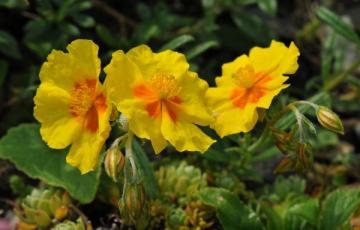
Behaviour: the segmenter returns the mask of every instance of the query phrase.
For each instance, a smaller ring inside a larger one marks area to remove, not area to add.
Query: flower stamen
[[[88,79],[82,80],[75,82],[71,94],[69,106],[69,111],[71,115],[79,120],[79,122],[83,122],[85,129],[93,133],[97,131],[99,127],[99,112],[105,111],[107,107],[106,100],[105,96],[101,93],[97,92],[97,80],[90,78]]]

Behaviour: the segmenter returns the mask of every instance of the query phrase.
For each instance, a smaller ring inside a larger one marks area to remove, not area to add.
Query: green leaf
[[[71,23],[62,23],[61,26],[62,30],[66,33],[73,36],[77,36],[80,35],[80,29],[79,31],[78,27]]]
[[[194,40],[194,37],[190,35],[182,35],[178,37],[165,44],[165,45],[160,48],[160,52],[161,51],[169,49],[171,50],[175,50],[179,47],[185,44]]]
[[[360,202],[360,188],[358,187],[356,188],[341,188],[334,191],[327,195],[325,199],[321,205],[321,212],[319,224],[319,229],[334,230],[340,229],[342,226],[346,225],[353,213],[358,209]]]
[[[91,9],[93,6],[92,2],[87,0],[83,0],[85,1],[77,1],[72,4],[69,10],[69,14],[72,14],[86,10]]]
[[[133,149],[135,158],[137,162],[140,167],[138,167],[142,170],[142,174],[143,178],[145,190],[146,190],[146,194],[152,199],[159,197],[159,190],[152,166],[149,161],[146,154],[143,150],[140,144],[136,141],[134,141],[133,144]]]
[[[8,71],[8,63],[4,60],[0,59],[0,86],[1,88],[3,84]]]
[[[282,176],[278,176],[275,181],[273,187],[274,187],[273,192],[275,194],[282,200],[284,200],[288,197],[295,194],[295,195],[299,195],[303,194],[305,190],[306,184],[305,180],[297,176],[291,176],[287,178],[285,178]]]
[[[277,0],[258,0],[258,5],[260,9],[261,9],[268,14],[272,16],[276,16],[275,15],[277,11]]]
[[[311,224],[315,226],[317,225],[319,212],[319,203],[318,199],[312,198],[303,201],[295,204],[288,209],[287,214],[288,215],[294,215],[299,216],[306,220]]]
[[[26,8],[29,4],[28,0],[1,0],[0,2],[0,6],[3,6],[9,8],[15,8],[22,9]]]
[[[254,230],[259,229],[263,229],[259,218],[256,213],[246,206],[239,198],[229,191],[225,189],[217,188],[207,188],[200,191],[199,196],[200,200],[204,203],[208,205],[216,208],[217,212],[217,216],[221,224],[225,230],[229,230],[248,229]]]
[[[321,74],[323,82],[327,81],[329,77],[331,69],[332,63],[334,56],[334,52],[336,48],[337,43],[336,40],[337,35],[336,33],[332,31],[325,39],[325,40],[322,45],[323,45],[322,49],[321,50]]]
[[[188,60],[192,59],[209,49],[215,47],[219,45],[217,41],[213,40],[212,40],[200,44],[194,47],[186,53],[186,56]]]
[[[123,42],[119,36],[111,31],[105,26],[100,24],[97,24],[95,27],[97,35],[98,35],[102,42],[103,42],[107,45],[113,48],[120,48]]]
[[[57,13],[57,21],[60,22],[64,20],[65,18],[70,12],[69,12],[73,3],[76,1],[74,0],[63,0],[62,2],[61,0],[61,5],[60,5],[58,10]]]
[[[90,28],[94,26],[95,25],[95,21],[93,17],[83,14],[74,14],[73,17],[74,21],[79,25],[85,28]]]
[[[273,33],[270,29],[264,22],[264,20],[257,15],[248,12],[242,11],[240,12],[233,12],[231,15],[232,18],[239,31],[243,32],[243,36],[242,40],[249,40],[254,42],[254,44],[267,45],[269,44],[271,39],[273,39],[275,35]]]
[[[48,148],[46,144],[42,141],[39,131],[40,126],[37,124],[23,124],[8,130],[7,134],[0,140],[0,158],[6,159],[14,163],[17,168],[33,178],[39,179],[48,184],[64,188],[76,199],[83,203],[89,203],[94,199],[98,185],[100,173],[100,167],[94,172],[89,173],[82,176],[79,170],[67,164],[65,161],[67,150],[55,150]]]
[[[343,21],[340,17],[330,10],[324,7],[320,7],[316,10],[316,14],[318,18],[327,24],[338,33],[343,36],[347,39],[354,42],[359,46],[360,46],[360,38],[356,32],[352,29],[350,25]]]
[[[21,58],[21,54],[19,50],[17,41],[16,40],[12,35],[5,31],[0,30],[0,52],[1,52],[6,55],[15,59],[19,59]]]
[[[145,43],[147,42],[154,37],[158,36],[161,34],[161,30],[158,24],[155,24],[151,22],[148,23],[140,24],[136,29],[133,36],[134,36],[134,40],[138,42],[139,43]]]
[[[265,204],[261,204],[261,212],[265,214],[267,218],[266,219],[267,222],[266,227],[267,230],[284,230],[284,223],[282,219],[276,211],[268,204],[264,203]]]

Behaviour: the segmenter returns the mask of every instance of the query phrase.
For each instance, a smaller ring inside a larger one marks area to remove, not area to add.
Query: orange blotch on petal
[[[99,126],[99,120],[98,111],[97,111],[95,106],[92,106],[87,113],[84,119],[85,119],[84,124],[85,128],[89,131],[93,133],[94,133],[98,130]]]
[[[239,87],[235,88],[232,93],[230,98],[235,106],[240,108],[242,109],[249,103],[257,103],[261,97],[262,97],[267,93],[268,89],[266,88],[266,84],[270,81],[272,80],[271,76],[263,74],[264,73],[257,73],[253,75],[253,80],[251,85],[243,85],[239,84]],[[248,71],[246,78],[248,83],[250,77]],[[241,79],[242,75],[237,75],[236,77]],[[240,72],[242,71],[238,71],[238,73]]]
[[[161,74],[157,74],[148,82],[143,82],[135,86],[133,92],[134,96],[144,101],[145,105],[145,109],[148,113],[150,117],[157,118],[161,118],[163,112],[170,116],[170,117],[174,122],[177,120],[181,105],[181,99],[177,95],[181,92],[181,87],[178,87],[176,80],[171,75]]]
[[[150,103],[147,103],[146,106],[145,106],[148,113],[151,117],[155,118],[159,116],[160,114],[161,116],[162,105],[161,101],[158,100]]]
[[[178,96],[171,98],[172,99],[165,100],[162,102],[162,106],[165,106],[168,113],[168,114],[172,120],[172,121],[176,122],[177,118],[178,118],[178,114],[180,111],[181,100]]]

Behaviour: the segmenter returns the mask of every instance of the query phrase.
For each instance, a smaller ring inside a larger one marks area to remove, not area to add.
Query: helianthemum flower
[[[128,118],[130,130],[138,136],[142,138],[150,139],[153,147],[156,153],[160,152],[167,146],[167,141],[171,144],[179,151],[199,151],[204,152],[214,141],[202,132],[195,124],[202,125],[208,125],[213,122],[213,118],[205,105],[204,99],[205,93],[208,87],[207,83],[199,78],[196,73],[189,71],[189,65],[182,54],[169,50],[154,54],[148,46],[142,45],[132,49],[125,54],[121,51],[116,51],[113,55],[112,62],[104,69],[107,75],[105,85],[109,90],[109,94],[111,99],[117,107],[118,110]]]
[[[106,92],[99,81],[100,65],[100,61],[97,56],[98,50],[98,46],[89,40],[79,40],[74,41],[66,47],[69,53],[65,53],[61,51],[53,50],[49,55],[46,62],[41,66],[40,77],[41,83],[34,99],[35,104],[34,113],[35,118],[41,123],[41,127],[40,132],[43,139],[51,148],[59,149],[72,145],[65,160],[71,165],[79,168],[82,173],[86,173],[92,170],[96,167],[100,151],[110,131],[109,117],[111,109]]]
[[[272,41],[270,47],[266,48],[254,47],[250,52],[249,56],[245,55],[241,55],[232,62],[226,63],[222,66],[222,76],[216,78],[216,88],[210,88],[206,95],[209,107],[211,108],[217,121],[212,126],[221,137],[232,134],[250,131],[255,125],[258,119],[258,115],[257,108],[261,108],[268,109],[274,97],[283,89],[290,85],[284,83],[288,78],[285,74],[294,74],[298,68],[297,60],[300,52],[293,42],[287,48],[282,42]]]

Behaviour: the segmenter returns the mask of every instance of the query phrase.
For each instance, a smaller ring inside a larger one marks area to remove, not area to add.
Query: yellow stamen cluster
[[[252,86],[256,77],[255,71],[251,65],[245,65],[244,67],[240,67],[233,76],[235,79],[236,83],[240,86],[245,87],[243,88],[248,88]]]
[[[166,99],[174,97],[179,95],[181,91],[181,88],[173,75],[162,73],[157,73],[152,77],[151,81],[151,85],[158,90],[161,99]]]
[[[70,111],[71,115],[76,116],[74,117],[84,116],[92,106],[95,93],[96,81],[96,79],[92,80],[85,80],[79,81],[75,83],[71,92],[70,103]]]

